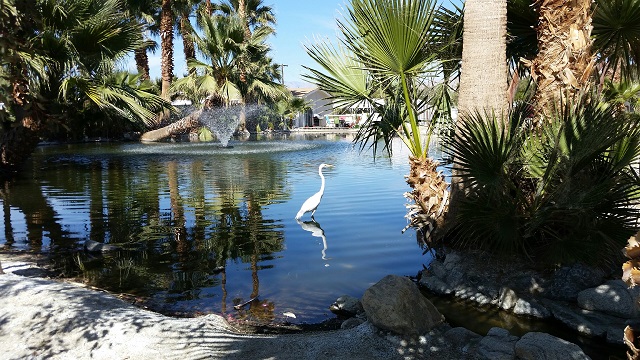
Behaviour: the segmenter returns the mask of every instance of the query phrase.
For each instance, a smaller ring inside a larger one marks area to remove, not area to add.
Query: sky
[[[303,80],[302,74],[306,72],[302,65],[315,67],[315,63],[305,52],[303,44],[311,44],[318,38],[328,38],[335,41],[337,28],[336,19],[341,18],[346,6],[345,0],[263,0],[264,4],[273,8],[277,20],[276,29],[276,35],[269,39],[272,49],[271,54],[275,63],[284,64],[284,76],[285,84],[290,88],[310,87],[311,85]],[[175,37],[174,42],[174,73],[179,76],[185,74],[187,70],[184,58],[181,38]],[[159,48],[155,53],[149,53],[150,78],[160,78],[161,52]],[[126,65],[130,71],[135,71],[135,64],[131,58]]]

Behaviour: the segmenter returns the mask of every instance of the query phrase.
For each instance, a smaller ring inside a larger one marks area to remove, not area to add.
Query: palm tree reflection
[[[304,221],[296,220],[298,224],[302,227],[302,229],[306,231],[311,232],[312,236],[321,238],[323,243],[323,248],[321,252],[323,260],[327,260],[331,259],[326,257],[327,243],[326,237],[324,231],[321,227],[319,223],[313,220],[309,221]]]

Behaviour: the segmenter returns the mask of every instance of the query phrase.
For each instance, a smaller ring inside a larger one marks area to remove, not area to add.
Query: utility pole
[[[284,86],[284,67],[289,66],[285,64],[281,64],[280,67],[281,65],[281,82]]]

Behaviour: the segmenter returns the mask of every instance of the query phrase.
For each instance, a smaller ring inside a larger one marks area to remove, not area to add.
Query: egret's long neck
[[[319,192],[322,194],[324,192],[325,186],[325,179],[322,172],[322,169],[319,169],[319,174],[321,178],[321,186]]]

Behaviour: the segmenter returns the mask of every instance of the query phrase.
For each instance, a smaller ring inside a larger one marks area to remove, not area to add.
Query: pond
[[[58,268],[68,276],[77,276],[93,286],[132,295],[174,313],[219,313],[229,317],[265,321],[288,321],[294,323],[316,323],[335,317],[327,308],[339,296],[345,294],[360,297],[367,288],[388,274],[415,276],[432,258],[424,254],[413,230],[401,231],[407,225],[404,192],[410,190],[403,177],[408,171],[407,150],[397,142],[392,158],[382,154],[374,159],[371,152],[354,150],[351,135],[328,135],[324,134],[231,142],[232,148],[221,149],[214,143],[135,143],[39,146],[23,176],[4,189],[3,203],[4,217],[0,234],[5,235],[0,244],[5,249],[47,253]],[[325,195],[312,223],[308,213],[299,224],[294,218],[302,203],[320,188],[318,165],[327,162],[335,167],[322,170],[326,179]],[[106,254],[89,253],[82,249],[87,240],[118,246],[119,250]],[[233,308],[254,298],[249,305]]]

